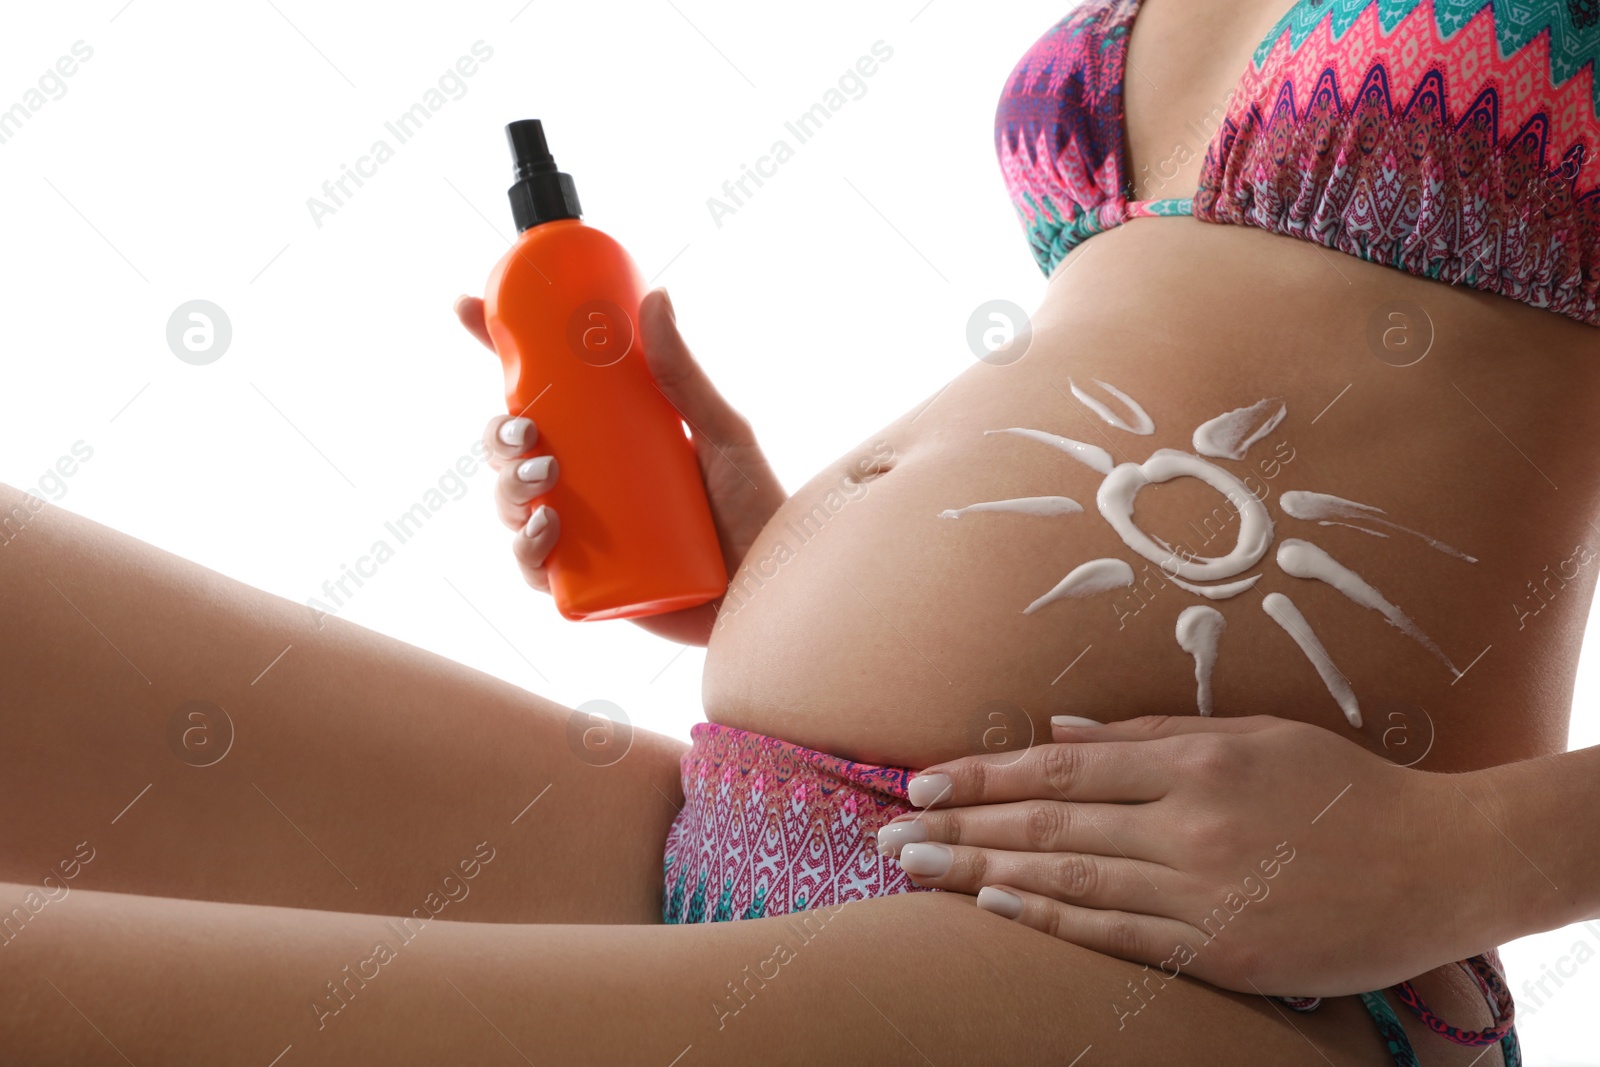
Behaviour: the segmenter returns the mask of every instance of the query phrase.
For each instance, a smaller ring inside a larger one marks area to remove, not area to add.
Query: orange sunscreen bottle
[[[523,120],[506,127],[517,179],[508,191],[519,238],[489,276],[485,298],[485,321],[504,369],[508,412],[533,419],[538,429],[537,452],[554,454],[560,467],[556,486],[541,499],[558,513],[562,530],[546,564],[557,610],[568,619],[593,620],[654,615],[706,603],[724,594],[728,579],[694,449],[680,415],[658,389],[645,361],[637,314],[647,285],[629,254],[611,237],[584,224],[572,179],[557,170],[538,120]]]

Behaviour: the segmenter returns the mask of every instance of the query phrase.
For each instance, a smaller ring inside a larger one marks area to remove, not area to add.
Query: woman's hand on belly
[[[1443,775],[1402,768],[1323,728],[1265,716],[1242,718],[1148,717],[1094,727],[1055,727],[1057,742],[1018,755],[969,757],[930,768],[910,784],[912,802],[939,807],[895,821],[880,832],[880,849],[895,854],[917,884],[979,895],[979,906],[1085,947],[1240,992],[1290,996],[1337,996],[1385,987],[1500,944],[1503,881],[1483,876],[1501,861],[1518,862],[1485,814],[1497,808],[1476,774]]]

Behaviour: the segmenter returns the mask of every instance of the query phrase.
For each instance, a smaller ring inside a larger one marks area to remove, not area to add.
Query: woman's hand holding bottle
[[[639,325],[648,367],[659,389],[689,425],[727,571],[733,575],[761,529],[787,496],[756,440],[750,425],[719,393],[694,358],[678,331],[674,310],[664,289],[649,293],[640,305]],[[485,428],[485,442],[490,464],[498,473],[495,492],[496,509],[503,523],[517,531],[512,550],[527,584],[548,594],[547,560],[561,535],[560,517],[551,507],[534,502],[552,489],[561,475],[558,457],[540,453],[537,424],[529,418],[498,414]],[[635,619],[643,629],[688,644],[706,644],[721,600],[691,608]],[[463,296],[456,302],[456,313],[465,328],[492,350],[480,299]]]

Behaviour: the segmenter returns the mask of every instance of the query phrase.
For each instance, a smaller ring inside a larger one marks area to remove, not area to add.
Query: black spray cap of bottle
[[[514,163],[515,182],[508,191],[514,219],[519,233],[539,224],[553,220],[581,217],[581,208],[572,178],[567,174],[559,172],[548,148],[540,119],[512,121],[505,129]]]

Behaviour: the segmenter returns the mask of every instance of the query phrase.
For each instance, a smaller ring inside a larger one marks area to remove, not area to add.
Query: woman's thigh
[[[979,912],[964,897],[921,895],[865,901],[796,916],[687,927],[532,925],[440,922],[403,928],[384,917],[165,899],[75,890],[27,920],[0,950],[0,1059],[37,1066],[149,1063],[209,1065],[630,1063],[672,1065],[779,1063],[970,1064],[1256,1064],[1358,1067],[1392,1064],[1362,1008],[1344,999],[1295,1019],[1264,998],[1227,994],[1188,979],[1146,981],[1149,973]],[[478,881],[506,876],[489,865]]]
[[[76,868],[75,886],[143,894],[381,914],[409,914],[433,894],[460,893],[462,866],[493,850],[492,877],[478,878],[451,917],[504,922],[641,922],[659,918],[662,842],[680,799],[676,741],[636,731],[626,756],[609,766],[569,737],[569,710],[452,662],[246,586],[67,512],[47,508],[0,546],[0,774],[0,879],[34,884],[66,863]],[[0,486],[0,516],[12,511],[22,494]]]

